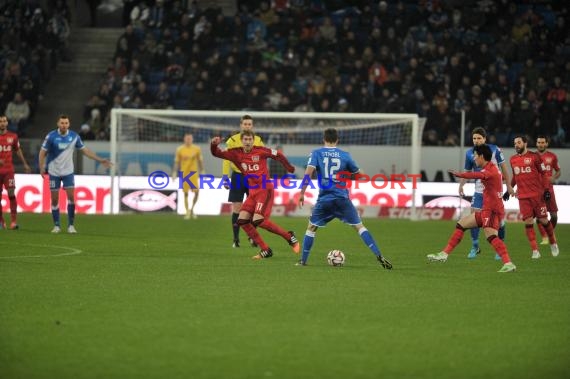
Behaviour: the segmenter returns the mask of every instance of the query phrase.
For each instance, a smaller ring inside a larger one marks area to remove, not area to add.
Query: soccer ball
[[[334,266],[343,266],[345,262],[345,256],[343,252],[339,250],[331,250],[327,255],[327,261],[329,265]]]

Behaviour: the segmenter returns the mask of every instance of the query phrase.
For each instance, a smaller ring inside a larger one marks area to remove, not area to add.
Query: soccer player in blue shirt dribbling
[[[39,161],[40,173],[43,178],[46,173],[49,175],[49,183],[51,194],[51,209],[54,226],[51,233],[60,233],[59,190],[61,186],[65,189],[68,201],[67,209],[68,215],[68,233],[77,233],[74,224],[75,209],[74,186],[74,173],[73,154],[75,149],[79,149],[86,157],[97,161],[107,168],[111,167],[112,163],[109,160],[101,158],[85,146],[79,135],[75,131],[69,130],[70,124],[70,118],[66,115],[60,115],[57,122],[57,129],[48,133],[43,142],[41,148],[39,155]]]
[[[308,163],[305,173],[305,178],[311,178],[312,174],[316,171],[318,175],[319,189],[319,195],[309,220],[309,224],[304,237],[302,255],[299,265],[306,265],[317,229],[325,226],[330,221],[336,218],[354,227],[358,232],[362,240],[374,254],[381,265],[386,269],[392,269],[392,265],[387,259],[383,257],[377,245],[369,231],[365,228],[356,209],[350,200],[347,188],[343,188],[347,182],[338,179],[339,173],[348,172],[355,175],[361,171],[353,160],[350,154],[336,147],[339,141],[337,129],[330,128],[324,131],[324,147],[312,151]],[[301,208],[304,203],[304,196],[308,183],[303,180],[299,202]]]
[[[491,150],[492,154],[492,158],[491,162],[498,166],[505,182],[507,186],[507,191],[510,195],[514,195],[514,191],[511,185],[508,168],[501,150],[495,145],[486,143],[486,139],[487,135],[485,129],[481,127],[477,127],[472,130],[472,138],[474,147],[486,144]],[[483,187],[480,179],[475,180],[475,189],[471,204],[472,212],[481,211],[483,204]],[[468,259],[473,259],[480,253],[479,240],[480,228],[470,228],[472,243],[472,247],[468,255]],[[466,152],[464,168],[465,172],[477,172],[481,170],[475,163],[474,153],[474,149],[470,149]],[[505,237],[505,221],[501,219],[500,227],[497,234],[502,241]],[[459,194],[462,198],[465,194],[463,188],[467,180],[461,177],[459,188]],[[494,259],[501,260],[500,256],[496,254]]]

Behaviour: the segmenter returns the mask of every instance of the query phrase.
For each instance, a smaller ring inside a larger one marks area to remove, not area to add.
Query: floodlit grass
[[[532,262],[522,224],[508,224],[507,243],[518,272],[501,275],[490,246],[482,239],[483,254],[474,260],[468,260],[469,233],[446,264],[427,263],[424,255],[442,250],[455,222],[364,221],[395,268],[391,272],[381,268],[353,230],[336,221],[318,232],[308,267],[295,267],[296,257],[281,238],[261,231],[276,255],[262,262],[249,259],[257,251],[249,246],[242,231],[242,248],[231,249],[230,217],[205,217],[188,221],[172,215],[77,216],[78,235],[52,235],[50,215],[20,215],[21,231],[0,230],[0,378],[360,378],[567,378],[570,347],[570,270],[569,224],[557,227],[562,254],[551,258],[548,247],[541,246],[543,258]],[[340,249],[347,255],[346,267],[327,267],[325,256],[330,249]],[[277,218],[277,222],[303,239],[305,219]]]

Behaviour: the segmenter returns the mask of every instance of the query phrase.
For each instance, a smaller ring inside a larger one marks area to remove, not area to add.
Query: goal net
[[[119,196],[122,176],[147,176],[158,169],[171,173],[175,148],[181,144],[185,133],[193,134],[195,144],[199,145],[203,151],[206,173],[221,176],[221,161],[209,156],[209,141],[214,136],[221,136],[224,141],[231,135],[239,131],[240,118],[247,113],[253,117],[255,133],[261,136],[266,146],[283,149],[284,153],[298,169],[296,174],[302,175],[309,152],[323,144],[323,131],[334,126],[339,132],[341,147],[351,153],[364,172],[369,175],[380,173],[387,175],[419,173],[421,140],[424,121],[415,114],[378,114],[278,112],[191,111],[183,110],[113,109],[111,115],[111,159],[115,164],[111,170],[114,186],[112,196]],[[415,207],[415,195],[410,206]]]

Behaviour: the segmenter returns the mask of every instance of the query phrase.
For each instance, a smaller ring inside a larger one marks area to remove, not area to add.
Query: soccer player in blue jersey
[[[514,196],[514,191],[511,185],[507,163],[505,161],[504,156],[500,148],[495,145],[486,143],[487,134],[484,128],[480,127],[476,127],[472,131],[473,146],[479,146],[485,144],[490,147],[493,155],[491,162],[498,166],[502,174],[504,180],[507,186],[507,190],[509,194]],[[480,179],[475,180],[475,191],[472,198],[471,207],[472,213],[482,209],[483,201],[483,186]],[[472,246],[468,256],[469,260],[475,258],[480,254],[479,239],[480,228],[470,228],[472,242]],[[474,149],[470,149],[466,152],[464,168],[465,172],[477,172],[481,169],[475,164]],[[502,241],[505,237],[505,221],[502,220],[497,234]],[[464,187],[467,179],[461,177],[459,188],[459,194],[461,197],[465,196]],[[500,260],[498,253],[495,257],[496,260]]]
[[[43,142],[39,154],[39,161],[40,173],[43,178],[46,173],[49,175],[49,183],[51,194],[51,207],[54,226],[51,233],[60,233],[59,190],[61,186],[65,189],[68,201],[67,209],[68,217],[67,233],[77,233],[74,224],[75,209],[74,186],[74,173],[73,154],[75,149],[79,150],[87,157],[97,161],[107,168],[111,167],[112,163],[108,160],[100,157],[86,147],[80,137],[76,132],[69,130],[70,126],[70,118],[66,115],[60,115],[57,122],[58,128],[48,133]]]
[[[347,182],[339,179],[339,173],[346,172],[357,174],[360,170],[349,153],[338,148],[339,137],[336,129],[330,128],[324,131],[324,147],[312,151],[308,163],[305,173],[305,178],[311,178],[313,173],[317,171],[319,182],[319,193],[317,201],[310,218],[303,242],[302,256],[298,264],[306,265],[314,240],[317,229],[324,226],[336,217],[345,223],[354,227],[367,247],[371,250],[384,269],[392,269],[392,265],[381,253],[373,237],[363,224],[357,211],[349,197],[348,188],[343,188]],[[299,200],[299,206],[302,207],[304,203],[304,194],[308,186],[304,179]]]

